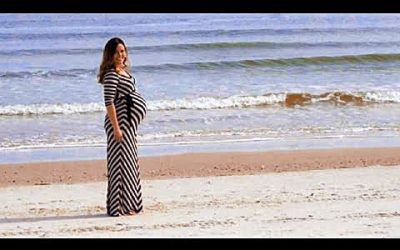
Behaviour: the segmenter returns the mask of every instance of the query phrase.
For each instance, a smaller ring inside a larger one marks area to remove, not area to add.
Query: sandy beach
[[[0,238],[175,237],[400,237],[400,65],[399,13],[365,13],[80,13],[9,13],[0,16],[0,129]],[[144,212],[133,216],[111,217],[106,214],[107,158],[110,164],[132,164],[135,168],[113,169],[109,208],[123,207],[130,211],[133,204],[139,211],[142,199]],[[110,104],[114,104],[124,143],[113,143],[114,125],[110,124]],[[137,191],[137,195],[132,195],[125,190]],[[138,187],[138,172],[142,181]]]
[[[400,237],[400,148],[371,148],[367,149],[349,149],[231,153],[210,153],[175,155],[141,158],[141,168],[143,179],[144,212],[135,216],[107,217],[105,209],[106,182],[104,161],[36,163],[8,165],[1,166],[2,170],[0,194],[0,237]]]

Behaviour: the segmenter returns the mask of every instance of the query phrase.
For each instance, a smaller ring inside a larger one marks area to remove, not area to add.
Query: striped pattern
[[[118,216],[128,214],[134,212],[138,213],[143,209],[140,176],[138,161],[137,146],[137,141],[136,139],[138,126],[145,117],[147,108],[144,98],[136,91],[134,78],[120,75],[113,71],[108,71],[103,80],[104,90],[104,100],[106,107],[114,103],[116,110],[118,122],[123,135],[122,143],[115,141],[111,121],[106,114],[104,127],[107,137],[107,169],[108,177],[107,200],[107,213],[112,216]],[[132,99],[133,103],[133,107],[128,108],[125,98],[119,98],[128,94]],[[128,119],[128,112],[131,112],[132,123]]]

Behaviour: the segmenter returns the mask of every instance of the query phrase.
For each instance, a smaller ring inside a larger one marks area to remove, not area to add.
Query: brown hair
[[[108,71],[115,68],[114,57],[115,52],[116,54],[116,49],[119,44],[121,44],[124,46],[126,53],[126,58],[124,62],[124,70],[129,71],[128,68],[129,64],[127,47],[126,46],[122,39],[118,38],[119,37],[114,37],[109,40],[106,44],[103,51],[103,56],[102,61],[100,65],[99,72],[97,76],[98,82],[102,84],[105,75]]]

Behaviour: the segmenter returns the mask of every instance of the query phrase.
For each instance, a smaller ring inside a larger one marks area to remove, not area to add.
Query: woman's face
[[[123,66],[126,58],[126,53],[125,48],[123,44],[118,44],[116,50],[116,51],[114,55],[114,61],[116,66]]]

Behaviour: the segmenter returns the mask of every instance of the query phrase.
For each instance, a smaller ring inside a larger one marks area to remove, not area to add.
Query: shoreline
[[[292,150],[241,152],[229,152],[187,153],[171,155],[153,156],[144,156],[139,158],[141,176],[143,180],[216,176],[251,175],[275,172],[299,171],[376,166],[391,166],[400,165],[400,147],[387,147],[369,148],[345,148],[323,149]],[[68,184],[106,181],[106,160],[81,160],[79,161],[60,161],[25,163],[0,164],[0,187],[34,185]]]
[[[282,138],[268,139],[256,138],[242,140],[224,141],[183,142],[179,142],[168,144],[142,145],[138,144],[138,153],[140,157],[160,156],[190,153],[229,152],[266,152],[264,151],[301,150],[337,149],[346,148],[385,148],[400,147],[400,137],[372,137],[322,138],[289,138],[282,140]],[[105,159],[106,153],[106,145],[102,146],[97,146],[79,147],[71,146],[44,147],[9,150],[0,150],[0,165],[24,163],[35,163],[61,161],[77,161],[100,160]]]

